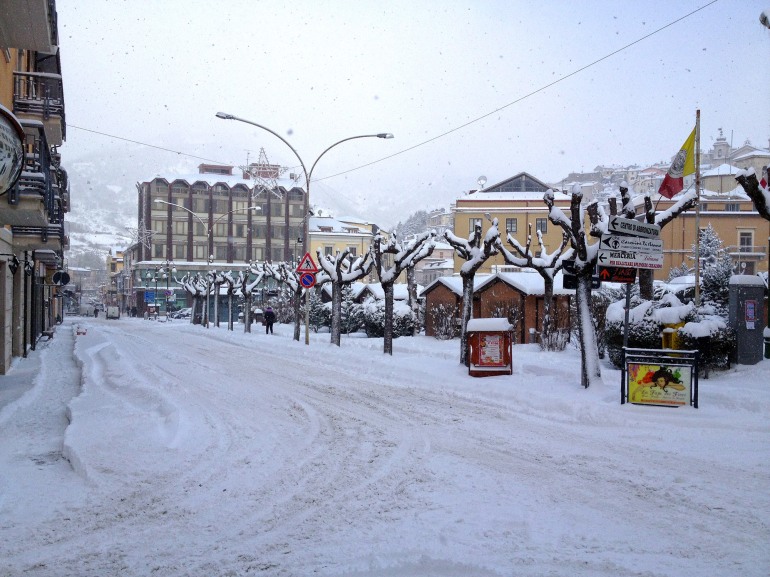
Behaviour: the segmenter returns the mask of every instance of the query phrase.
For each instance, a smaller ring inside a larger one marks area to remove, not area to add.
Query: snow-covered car
[[[179,319],[190,318],[192,311],[192,307],[180,309],[169,314],[169,317],[173,319]]]

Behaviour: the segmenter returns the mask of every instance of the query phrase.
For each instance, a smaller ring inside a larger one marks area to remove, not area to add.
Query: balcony
[[[14,248],[18,250],[50,250],[60,255],[69,248],[69,239],[64,233],[64,228],[60,225],[51,225],[43,227],[23,226],[13,226],[12,229],[14,240]]]
[[[14,97],[13,112],[21,120],[25,119],[41,121],[44,126],[48,143],[52,146],[60,146],[66,138],[66,128],[62,78],[60,74],[48,72],[14,72]]]
[[[66,174],[53,163],[42,122],[37,121],[21,120],[25,136],[24,147],[25,157],[21,175],[16,185],[0,198],[0,225],[8,225],[24,227],[46,227],[52,224],[61,224],[68,204],[68,198],[66,186]]]
[[[765,246],[757,245],[753,246],[749,245],[734,246],[725,247],[728,253],[734,260],[741,260],[745,261],[750,260],[764,260],[767,253],[767,249]]]
[[[32,50],[47,54],[55,54],[59,43],[58,34],[57,16],[54,0],[4,0],[3,5],[4,14],[3,24],[0,28],[0,46],[19,49]]]

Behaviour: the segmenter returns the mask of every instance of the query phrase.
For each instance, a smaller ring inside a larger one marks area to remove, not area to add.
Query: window
[[[546,218],[537,218],[536,221],[536,230],[541,232],[541,233],[545,234],[547,233],[547,229],[548,219]]]
[[[195,230],[194,234],[197,236],[207,236],[207,231],[203,223],[197,222],[195,224]]]
[[[471,233],[475,231],[476,226],[481,227],[482,225],[482,219],[480,218],[470,218],[469,221],[469,232],[472,232]]]
[[[334,247],[332,246],[327,245],[325,246],[324,247],[324,255],[328,256],[332,256],[334,253]]]
[[[187,221],[176,221],[173,223],[174,227],[173,229],[175,235],[185,235],[187,232]]]
[[[186,246],[181,244],[176,244],[178,245],[174,245],[174,259],[179,260],[185,260],[187,257],[186,250]]]
[[[227,245],[215,245],[214,249],[215,260],[226,261],[227,259]]]
[[[517,231],[517,219],[515,218],[506,218],[506,219],[505,223],[506,227],[505,229],[507,233],[516,233]]]
[[[353,246],[349,246],[348,248],[349,254],[352,257],[356,257],[357,255],[357,247]]]
[[[164,258],[164,245],[159,243],[153,245],[153,258]]]
[[[739,252],[753,252],[753,231],[739,231]]]
[[[740,204],[738,203],[726,203],[725,206],[725,211],[737,212],[740,211]]]
[[[198,244],[194,246],[194,256],[193,254],[195,260],[207,260],[208,256],[207,251],[207,245],[203,244]]]
[[[245,231],[246,233],[246,228],[243,224],[239,224],[235,226],[236,230],[236,237],[243,238],[246,236]]]

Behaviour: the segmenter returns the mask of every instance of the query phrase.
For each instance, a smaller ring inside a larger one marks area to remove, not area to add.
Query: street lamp
[[[234,120],[255,126],[272,134],[278,138],[291,149],[301,165],[305,180],[306,187],[305,202],[305,220],[303,229],[303,252],[307,253],[309,249],[309,218],[307,218],[310,208],[309,200],[310,196],[310,184],[313,171],[319,160],[330,150],[340,144],[351,140],[363,138],[374,138],[391,139],[395,136],[391,133],[382,133],[359,135],[345,138],[334,143],[328,147],[316,158],[309,171],[307,171],[305,164],[295,149],[283,136],[271,129],[265,126],[252,121],[241,118],[234,115],[222,112],[217,112],[216,117],[227,120]],[[305,344],[309,346],[309,290],[306,290],[305,317]]]
[[[257,206],[252,206],[240,209],[233,210],[221,215],[208,225],[196,213],[184,206],[177,203],[168,202],[161,199],[154,199],[154,203],[167,205],[176,207],[192,215],[207,231],[206,249],[207,255],[206,261],[209,266],[214,260],[212,236],[213,231],[217,223],[228,216],[235,213],[253,211],[261,211],[261,207]],[[209,325],[209,304],[211,288],[211,278],[210,273],[207,276],[207,292],[203,323],[208,329]]]

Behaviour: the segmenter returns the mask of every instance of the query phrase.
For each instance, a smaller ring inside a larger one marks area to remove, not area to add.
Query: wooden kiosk
[[[467,330],[469,376],[479,377],[512,374],[512,348],[514,327],[504,318],[473,318],[468,321]]]

